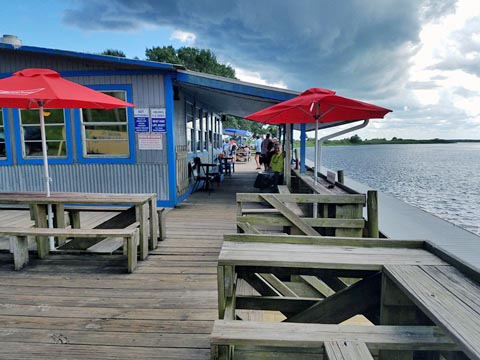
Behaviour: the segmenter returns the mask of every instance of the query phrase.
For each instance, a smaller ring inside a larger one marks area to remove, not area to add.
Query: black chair
[[[216,181],[219,187],[220,181],[220,173],[217,171],[210,171],[210,164],[203,164],[199,157],[194,157],[194,169],[196,173],[195,178],[195,183],[192,190],[192,193],[198,190],[200,186],[200,184],[204,183],[204,189],[209,191],[209,195],[213,189],[212,184],[213,181]]]

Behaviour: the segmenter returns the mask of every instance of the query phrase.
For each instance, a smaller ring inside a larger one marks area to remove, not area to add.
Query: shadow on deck
[[[254,192],[255,168],[254,161],[244,164],[237,164],[235,173],[224,180],[210,195],[206,192],[197,192],[167,214],[167,237],[138,268],[134,274],[125,274],[124,257],[92,255],[52,255],[43,260],[33,259],[23,271],[14,272],[11,254],[0,253],[0,342],[0,358],[57,359],[210,359],[209,335],[217,315],[217,261],[224,233],[235,231],[236,206],[235,192]]]

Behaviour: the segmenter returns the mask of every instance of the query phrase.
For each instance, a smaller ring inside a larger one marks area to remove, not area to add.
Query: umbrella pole
[[[318,104],[315,104],[316,107],[315,112],[315,156],[314,163],[315,161],[314,174],[314,184],[316,187],[317,183],[318,173],[319,170],[317,166],[318,164],[318,142],[317,144],[318,138],[318,121],[319,117],[318,112]],[[318,204],[314,202],[313,207],[313,218],[317,218],[318,216]]]
[[[314,161],[315,165],[314,172],[314,183],[316,186],[317,182],[318,174],[319,169],[317,168],[318,162],[318,143],[317,145],[318,139],[318,117],[315,117],[315,152]]]
[[[45,181],[46,196],[50,198],[50,180],[48,163],[48,159],[45,128],[44,113],[43,103],[39,103],[40,123],[43,162]],[[47,210],[48,228],[53,228],[53,217],[52,204],[47,204]],[[49,244],[50,250],[55,250],[54,237],[49,237]]]

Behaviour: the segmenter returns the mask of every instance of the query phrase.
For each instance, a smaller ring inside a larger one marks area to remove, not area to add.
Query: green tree
[[[358,144],[362,143],[362,139],[356,134],[349,138],[350,142],[350,143],[354,144]]]
[[[125,58],[126,56],[124,52],[120,50],[114,49],[108,49],[99,54],[102,55],[107,55],[112,56],[121,57]]]
[[[215,55],[211,50],[205,49],[199,49],[192,47],[182,47],[176,50],[171,46],[164,46],[162,47],[153,47],[149,49],[147,48],[145,53],[148,60],[152,61],[163,62],[182,65],[188,69],[194,71],[236,79],[235,74],[235,70],[229,65],[220,64],[217,60]]]

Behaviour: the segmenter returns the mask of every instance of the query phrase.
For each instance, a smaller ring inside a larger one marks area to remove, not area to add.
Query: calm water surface
[[[382,192],[390,194],[408,203],[453,223],[465,229],[480,235],[480,143],[460,143],[456,144],[387,145],[338,146],[322,148],[322,165],[334,170],[343,169],[346,176],[358,181]],[[308,148],[306,157],[313,161],[313,148]]]

